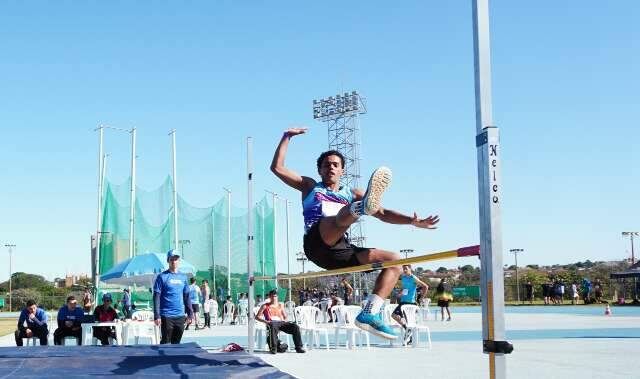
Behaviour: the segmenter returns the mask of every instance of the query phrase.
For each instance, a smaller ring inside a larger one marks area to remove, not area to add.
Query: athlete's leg
[[[400,265],[383,269],[377,277],[373,291],[374,294],[384,299],[388,297],[395,286],[402,272]],[[361,264],[390,261],[401,259],[400,255],[396,253],[377,249],[369,249],[369,250],[356,253],[356,257]]]
[[[320,220],[319,227],[320,236],[325,244],[332,246],[336,244],[343,236],[352,224],[359,220],[350,211],[350,207],[346,206],[340,210],[336,216],[325,217]]]

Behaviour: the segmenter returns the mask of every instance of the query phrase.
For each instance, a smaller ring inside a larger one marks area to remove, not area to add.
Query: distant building
[[[80,280],[85,279],[89,279],[89,276],[87,274],[75,275],[71,274],[71,275],[67,274],[65,278],[55,278],[53,282],[55,287],[58,288],[69,288],[79,283]]]

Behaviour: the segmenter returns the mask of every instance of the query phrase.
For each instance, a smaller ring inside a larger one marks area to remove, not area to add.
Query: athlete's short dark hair
[[[339,157],[341,161],[342,168],[346,167],[345,166],[345,159],[343,155],[343,154],[338,151],[334,150],[330,150],[322,153],[317,160],[317,167],[318,171],[319,171],[322,165],[322,164],[326,157],[334,155]]]

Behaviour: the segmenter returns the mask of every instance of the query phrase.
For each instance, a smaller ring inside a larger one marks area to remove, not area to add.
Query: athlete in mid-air
[[[394,224],[409,224],[419,228],[435,229],[439,219],[437,215],[421,219],[414,212],[413,217],[381,207],[381,199],[384,192],[390,184],[392,175],[388,168],[382,167],[375,170],[370,179],[366,191],[339,185],[346,164],[342,154],[333,150],[322,153],[317,160],[317,169],[322,181],[317,182],[310,177],[300,175],[285,167],[285,156],[291,137],[306,133],[306,128],[292,128],[285,131],[276,149],[271,166],[271,171],[290,187],[301,191],[305,229],[304,250],[307,257],[318,266],[327,270],[400,259],[399,254],[374,248],[358,247],[350,243],[346,233],[351,225],[363,216],[370,215],[384,222]],[[377,278],[373,292],[369,297],[362,311],[356,318],[356,325],[364,330],[388,339],[398,338],[393,330],[384,324],[382,316],[382,305],[399,279],[401,268],[396,266],[383,269]]]

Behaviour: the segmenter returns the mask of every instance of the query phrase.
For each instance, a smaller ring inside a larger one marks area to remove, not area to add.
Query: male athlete
[[[402,326],[405,331],[405,338],[404,343],[407,344],[411,342],[411,333],[407,331],[406,323],[402,311],[402,305],[417,305],[416,292],[418,286],[420,286],[422,290],[422,296],[426,295],[429,286],[415,276],[412,271],[411,265],[402,265],[403,273],[400,277],[402,284],[402,291],[400,301],[398,305],[392,313],[392,318]]]
[[[344,171],[344,157],[338,151],[328,151],[321,154],[317,161],[317,169],[322,181],[318,182],[309,177],[301,176],[285,167],[285,156],[291,137],[306,133],[306,128],[291,128],[284,133],[275,152],[271,167],[272,172],[288,185],[301,191],[305,226],[304,249],[306,256],[317,265],[325,269],[334,269],[400,259],[399,254],[378,249],[358,247],[350,243],[346,232],[361,216],[370,215],[390,224],[410,224],[419,228],[434,229],[439,220],[437,215],[420,220],[415,212],[413,217],[381,207],[381,196],[391,182],[391,171],[385,167],[378,168],[371,176],[366,192],[359,189],[345,187],[340,185],[340,179]],[[398,266],[383,269],[377,278],[374,289],[361,313],[357,316],[355,324],[359,327],[387,339],[394,339],[398,337],[383,321],[381,312],[382,306],[400,276],[401,270]]]

